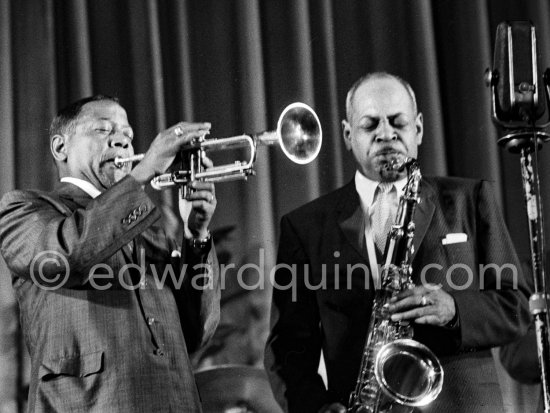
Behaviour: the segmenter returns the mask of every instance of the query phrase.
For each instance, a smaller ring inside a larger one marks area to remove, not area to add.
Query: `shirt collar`
[[[358,193],[360,197],[362,206],[364,211],[365,211],[372,205],[374,200],[375,192],[379,183],[370,179],[366,177],[361,173],[357,169],[355,176],[355,186]],[[402,195],[404,188],[407,182],[407,177],[405,177],[395,182],[394,183],[397,191],[398,197]]]
[[[97,189],[94,185],[87,181],[78,178],[70,177],[64,177],[60,179],[61,182],[65,182],[70,183],[75,185],[81,189],[93,198],[95,198],[101,194],[101,191]]]

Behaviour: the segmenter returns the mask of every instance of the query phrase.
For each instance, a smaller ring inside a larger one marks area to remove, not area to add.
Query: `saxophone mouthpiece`
[[[382,166],[382,170],[387,172],[391,171],[396,172],[402,172],[406,168],[415,163],[416,163],[416,159],[411,157],[401,156],[395,156],[391,158]]]

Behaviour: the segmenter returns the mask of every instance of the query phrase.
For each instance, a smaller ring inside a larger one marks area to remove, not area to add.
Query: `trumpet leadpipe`
[[[144,158],[144,154],[137,154],[132,156],[124,158],[120,157],[116,157],[114,160],[114,164],[117,168],[121,168],[124,164],[129,163],[137,162],[142,160]]]

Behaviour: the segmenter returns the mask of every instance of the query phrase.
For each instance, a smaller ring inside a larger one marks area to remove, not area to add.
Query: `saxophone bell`
[[[443,379],[443,370],[439,360],[429,348],[415,340],[404,338],[389,342],[382,346],[376,355],[375,368],[375,377],[381,389],[389,399],[405,406],[424,406],[434,401],[442,389]]]

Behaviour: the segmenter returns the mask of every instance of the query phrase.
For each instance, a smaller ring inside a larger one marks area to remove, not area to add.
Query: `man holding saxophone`
[[[277,401],[289,412],[345,412],[350,394],[355,389],[366,345],[376,288],[383,284],[386,242],[402,191],[407,186],[407,169],[387,167],[396,159],[405,162],[415,157],[423,136],[423,119],[417,108],[414,92],[407,82],[389,73],[373,73],[360,78],[348,92],[343,132],[345,145],[355,158],[357,171],[353,182],[284,216],[281,223],[276,286],[293,284],[294,290],[275,288],[273,295],[272,330],[266,347],[266,366]],[[503,407],[490,348],[512,341],[524,333],[529,323],[528,295],[514,248],[488,183],[484,181],[437,177],[423,177],[420,183],[420,199],[413,217],[414,239],[409,249],[414,287],[400,291],[384,307],[387,319],[398,326],[411,324],[414,340],[428,347],[443,365],[444,381],[440,395],[427,406],[410,408],[404,411],[501,412]],[[317,371],[322,350],[328,382],[326,387]],[[377,411],[382,406],[365,406],[365,412]]]
[[[105,412],[201,411],[188,354],[204,344],[214,332],[219,319],[219,291],[217,260],[208,229],[216,204],[213,184],[196,182],[187,199],[180,201],[180,211],[185,230],[183,242],[172,240],[163,230],[152,226],[162,214],[143,189],[153,177],[166,171],[182,147],[193,139],[209,132],[210,123],[180,123],[160,132],[152,142],[141,163],[131,170],[131,164],[115,165],[115,159],[133,155],[133,133],[125,111],[115,98],[98,95],[77,101],[59,112],[50,127],[50,147],[61,181],[52,192],[20,190],[7,193],[0,203],[0,250],[11,272],[20,310],[22,328],[31,359],[31,371],[28,411]]]

